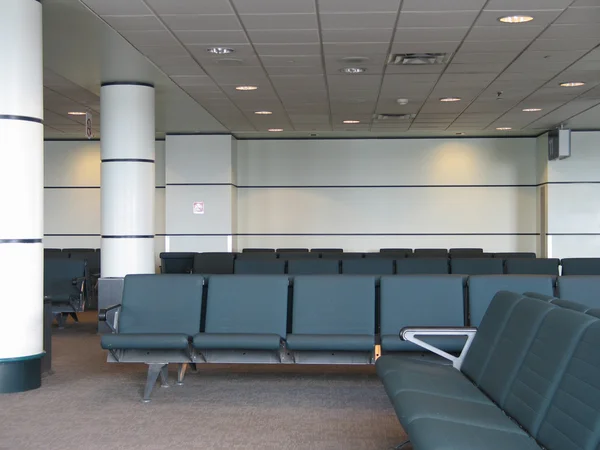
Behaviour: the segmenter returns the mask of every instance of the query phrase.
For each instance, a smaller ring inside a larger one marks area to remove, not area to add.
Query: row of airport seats
[[[420,329],[411,326],[400,331],[400,338],[412,340],[437,333],[475,333],[470,345],[459,358],[448,357],[452,364],[437,364],[389,355],[383,356],[376,361],[377,372],[393,405],[395,412],[413,447],[420,450],[458,449],[515,450],[590,450],[600,448],[600,309],[591,309],[585,305],[558,300],[537,294],[501,291],[496,294],[477,329]]]
[[[212,264],[211,273],[233,273],[233,260],[271,260],[275,259],[292,260],[307,259],[311,260],[320,259],[336,260],[359,259],[375,259],[434,258],[441,258],[445,259],[452,258],[496,258],[501,259],[528,258],[536,258],[535,253],[524,252],[504,253],[485,253],[480,249],[425,249],[408,249],[394,248],[382,249],[378,252],[345,252],[341,249],[332,248],[328,249],[322,248],[309,250],[300,248],[280,249],[244,249],[241,253],[211,252],[200,253],[190,252],[164,252],[160,254],[161,262],[161,273],[192,273],[194,266]],[[204,255],[195,262],[196,255]]]
[[[349,253],[341,255],[331,253],[335,258],[326,257],[318,258],[298,258],[299,253],[292,253],[276,258],[274,253],[262,253],[271,257],[254,258],[255,252],[237,254],[231,253],[193,253],[189,254],[171,253],[161,253],[163,273],[231,274],[288,274],[292,275],[313,274],[354,274],[377,275],[402,274],[456,274],[471,275],[504,274],[585,275],[600,275],[600,258],[569,258],[561,260],[554,258],[429,258],[405,258],[395,259],[389,256],[376,258],[350,257]]]
[[[208,363],[372,364],[377,353],[416,352],[422,350],[417,345],[400,340],[398,332],[406,326],[440,326],[453,327],[478,326],[494,295],[499,291],[534,292],[553,301],[555,295],[600,308],[600,277],[563,277],[557,282],[555,277],[542,275],[490,275],[466,277],[459,275],[400,275],[379,277],[363,275],[311,275],[290,277],[283,275],[199,275],[165,274],[161,275],[129,275],[125,277],[122,303],[100,311],[99,320],[106,321],[115,333],[102,335],[101,346],[109,351],[108,362],[149,364],[148,377],[144,397],[147,401],[159,375],[166,376],[167,363],[181,363],[179,377],[181,383],[187,364]],[[446,351],[457,352],[463,347],[464,338],[432,338],[433,343]]]
[[[90,276],[87,264],[85,259],[55,258],[51,256],[46,256],[44,262],[44,299],[50,302],[53,315],[58,324],[59,328],[63,328],[68,317],[72,317],[77,323],[78,319],[77,313],[84,311],[86,303],[88,303],[91,290],[89,287]]]
[[[84,263],[85,267],[84,300],[85,308],[89,309],[93,309],[97,308],[98,296],[98,289],[97,282],[100,277],[101,257],[101,250],[92,248],[67,248],[63,249],[51,248],[46,248],[44,251],[44,257],[45,267],[51,265],[45,272],[54,279],[65,279],[69,277],[75,269],[69,266],[77,266],[77,264],[61,263],[57,261],[62,260],[79,261]],[[59,318],[59,322],[62,326],[64,322]],[[55,284],[56,280],[51,282]]]

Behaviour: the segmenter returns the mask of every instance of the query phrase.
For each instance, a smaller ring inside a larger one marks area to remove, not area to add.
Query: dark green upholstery
[[[547,411],[573,353],[583,334],[590,325],[595,322],[594,318],[568,309],[560,308],[555,308],[546,315],[510,387],[505,400],[492,397],[508,414],[519,422],[531,435],[536,436],[542,421]],[[520,343],[516,343],[515,347],[519,347]]]
[[[313,248],[309,251],[311,252],[318,253],[331,253],[340,254],[345,252],[342,248]]]
[[[536,254],[532,252],[499,252],[493,254],[494,259],[495,258],[503,259],[518,258],[528,258],[526,259],[536,258]]]
[[[380,317],[381,331],[381,343],[383,352],[394,351],[422,351],[422,348],[413,343],[400,340],[399,332],[403,327],[414,326],[464,326],[464,293],[465,277],[458,275],[398,275],[381,277],[380,285],[381,311]],[[423,338],[423,340],[447,351],[461,351],[465,338]]]
[[[469,299],[470,321],[471,326],[479,326],[486,310],[495,294],[500,291],[509,291],[517,293],[531,292],[535,292],[550,296],[552,296],[554,291],[554,278],[550,276],[540,275],[478,275],[469,277]]]
[[[196,335],[193,339],[193,344],[195,348],[203,349],[224,350],[232,349],[237,350],[276,350],[280,348],[282,339],[279,334],[258,334],[236,333],[202,333]]]
[[[321,254],[321,259],[329,259],[340,260],[345,259],[350,260],[350,259],[354,260],[358,259],[361,260],[365,257],[363,253],[350,252],[344,253],[340,253],[326,252]]]
[[[566,258],[561,260],[562,270],[561,274],[564,276],[579,275],[600,275],[600,258]]]
[[[47,257],[44,262],[44,296],[49,299],[54,303],[68,303],[79,298],[81,283],[85,276],[85,262],[82,260]]]
[[[449,266],[447,258],[436,258],[414,257],[416,258],[398,259],[396,261],[396,273],[402,275],[425,274],[449,274]]]
[[[420,249],[414,249],[412,256],[414,257],[437,258],[448,258],[448,250],[439,248],[424,248]]]
[[[386,258],[391,257],[395,258],[402,257],[400,258],[406,257],[413,254],[413,250],[406,248],[380,248],[379,255]],[[369,255],[373,256],[377,255],[377,253],[369,253]]]
[[[287,336],[288,349],[296,350],[343,350],[347,348],[354,350],[372,350],[374,342],[375,296],[375,278],[371,276],[321,276],[295,276],[293,287],[293,319],[292,333]]]
[[[483,248],[450,248],[449,251],[449,258],[477,258],[483,255]]]
[[[557,299],[552,299],[551,303],[558,306],[580,312],[585,313],[594,308],[592,308],[586,305],[585,305],[567,300]]]
[[[191,273],[194,265],[194,261],[195,253],[185,252],[164,252],[160,253],[162,273],[175,274]]]
[[[599,448],[600,440],[600,321],[596,320],[584,333],[551,400],[550,405],[535,436],[540,443],[550,450],[595,450]]]
[[[234,259],[236,255],[234,253],[216,252],[206,252],[197,254],[194,256],[193,273],[198,274],[205,274],[209,275],[214,274],[232,274],[234,270]]]
[[[230,348],[251,350],[260,347],[264,349],[271,349],[279,347],[279,338],[285,337],[287,316],[287,302],[289,279],[284,275],[225,275],[211,277],[208,286],[205,332],[195,336],[193,343],[196,349],[223,349],[226,344]],[[251,340],[248,335],[254,335]]]
[[[117,334],[111,335],[103,335],[101,341],[102,348],[108,349],[121,348],[137,349],[144,348],[153,349],[182,348],[184,338],[187,346],[187,338],[199,332],[202,303],[203,277],[196,275],[170,274],[160,275],[127,275],[124,280],[123,294]]]
[[[541,450],[535,441],[515,425],[511,431],[491,427],[453,422],[455,421],[429,418],[414,420],[406,429],[411,439],[414,450]]]
[[[242,251],[242,253],[270,253],[268,252],[274,253],[275,251],[275,249],[271,248],[244,248]]]
[[[279,248],[275,251],[278,253],[300,253],[309,252],[309,249],[307,248]]]
[[[101,339],[102,348],[107,349],[186,349],[189,344],[189,336],[186,334],[172,334],[152,333],[144,334],[140,333],[132,334],[122,333],[124,334],[111,334],[103,335]]]
[[[600,276],[563,276],[559,278],[557,283],[558,287],[558,293],[560,298],[583,304],[592,308],[600,308]]]
[[[541,258],[537,259],[515,258],[505,259],[505,274],[512,274],[535,275],[546,275],[559,276],[559,268],[560,260],[555,258],[549,259],[545,259]]]
[[[376,258],[378,259],[343,259],[341,263],[342,267],[342,273],[345,274],[380,275],[390,275],[394,274],[394,260],[392,259]]]
[[[283,252],[281,253],[277,253],[279,258],[283,260],[308,260],[312,261],[320,259],[320,254],[316,253],[308,252]]]
[[[277,259],[271,260],[263,260],[239,259],[235,261],[234,272],[236,274],[277,274],[281,275],[285,274],[285,261]]]
[[[321,274],[332,275],[340,273],[340,264],[338,260],[328,259],[290,259],[287,263],[287,273],[291,275],[304,275]]]
[[[503,274],[503,261],[499,259],[489,258],[451,258],[450,263],[451,273],[455,274],[474,275]]]
[[[273,260],[278,259],[279,255],[273,252],[247,252],[241,253],[235,256],[236,261],[245,260]]]

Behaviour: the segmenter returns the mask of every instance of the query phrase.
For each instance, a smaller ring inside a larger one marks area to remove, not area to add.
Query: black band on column
[[[42,124],[43,120],[39,118],[27,116],[13,115],[0,114],[0,119],[7,120],[28,121]]]
[[[113,82],[105,82],[101,84],[101,87],[108,86],[142,86],[147,87],[154,88],[154,85],[152,83],[144,82],[130,82],[122,81],[124,82],[115,81]]]
[[[102,163],[109,162],[131,162],[150,163],[155,163],[155,161],[150,159],[127,158],[112,158],[110,159],[102,159],[101,161]]]
[[[155,235],[102,235],[103,240],[104,239],[154,239]]]
[[[42,239],[0,239],[0,244],[29,244],[42,243]]]

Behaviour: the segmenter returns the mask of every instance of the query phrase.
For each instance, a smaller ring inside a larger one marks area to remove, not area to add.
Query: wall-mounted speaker
[[[550,161],[555,160],[561,160],[571,156],[571,130],[565,129],[557,129],[549,131],[548,140],[548,158]]]

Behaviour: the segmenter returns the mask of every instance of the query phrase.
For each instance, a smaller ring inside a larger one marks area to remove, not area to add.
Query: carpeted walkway
[[[150,404],[141,404],[140,399],[146,373],[143,365],[108,364],[95,331],[95,312],[84,313],[80,325],[70,321],[64,330],[53,329],[53,374],[45,378],[41,390],[0,396],[0,450],[65,449],[91,450],[100,449],[162,449],[301,449],[386,450],[404,440],[404,435],[382,386],[371,367],[233,366],[199,366],[199,373],[188,373],[184,385],[162,389],[157,384]],[[174,384],[175,374],[173,365],[170,381]]]

